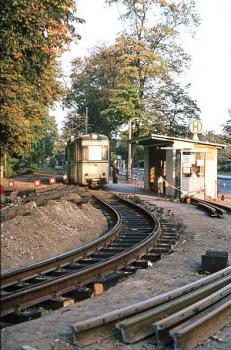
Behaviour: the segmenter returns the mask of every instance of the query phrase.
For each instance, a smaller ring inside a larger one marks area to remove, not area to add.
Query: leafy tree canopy
[[[186,119],[198,115],[199,109],[196,104],[188,95],[187,88],[184,90],[174,83],[175,77],[182,72],[189,62],[189,57],[179,43],[181,29],[186,28],[192,30],[199,22],[195,9],[194,0],[171,1],[159,0],[107,0],[107,4],[122,3],[126,11],[122,16],[126,29],[123,34],[118,37],[114,45],[97,47],[89,57],[83,59],[77,58],[73,64],[72,85],[64,105],[71,110],[66,122],[68,128],[68,120],[76,114],[76,130],[81,129],[81,124],[78,125],[79,116],[84,115],[87,106],[89,111],[89,121],[90,129],[107,134],[109,137],[119,130],[122,124],[127,122],[130,118],[134,120],[136,127],[136,133],[140,134],[145,129],[145,125],[164,132],[175,134],[182,134],[187,131],[181,128]]]
[[[223,132],[226,142],[230,143],[231,145],[231,117],[223,126]]]
[[[76,10],[74,0],[9,0],[1,2],[1,38],[0,55],[1,61],[0,66],[1,78],[0,82],[1,98],[1,155],[6,152],[16,157],[22,156],[33,142],[43,137],[43,124],[46,120],[49,108],[62,94],[62,88],[57,79],[60,73],[57,59],[75,35],[74,22],[82,21],[76,17]]]
[[[149,99],[144,117],[140,120],[134,122],[135,129],[134,136],[139,136],[152,133],[159,133],[167,135],[182,136],[189,136],[188,125],[189,121],[193,119],[199,119],[200,109],[197,105],[196,101],[191,98],[188,93],[189,85],[182,87],[172,81],[168,81],[156,87],[156,91],[150,99]]]

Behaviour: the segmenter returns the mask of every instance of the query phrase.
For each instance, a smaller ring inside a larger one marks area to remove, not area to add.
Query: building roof
[[[226,146],[227,145],[221,144],[213,143],[205,141],[195,140],[187,138],[174,137],[170,136],[156,134],[152,134],[147,136],[146,136],[132,140],[132,142],[138,144],[146,146],[150,145],[163,147],[170,146],[176,141],[178,141],[196,144],[211,146],[218,148],[225,148]]]

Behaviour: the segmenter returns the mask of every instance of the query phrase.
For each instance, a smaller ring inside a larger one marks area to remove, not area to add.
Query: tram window
[[[108,146],[102,146],[102,160],[108,160]]]
[[[84,160],[88,160],[88,146],[82,146],[82,155],[81,159]]]

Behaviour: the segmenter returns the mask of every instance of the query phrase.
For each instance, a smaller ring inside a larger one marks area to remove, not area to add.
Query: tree
[[[127,57],[130,66],[136,69],[136,79],[135,83],[138,89],[138,95],[140,99],[140,111],[138,120],[135,121],[137,135],[143,131],[138,129],[146,126],[150,132],[150,127],[158,132],[163,132],[175,135],[181,135],[186,133],[183,123],[195,113],[197,115],[199,111],[195,101],[192,100],[184,90],[174,83],[175,76],[182,72],[185,67],[189,64],[190,58],[179,43],[179,38],[182,30],[189,29],[189,31],[199,24],[199,18],[196,13],[194,0],[171,1],[165,0],[119,0],[106,0],[108,4],[121,3],[128,11],[121,16],[130,26],[126,33],[127,41],[126,46],[133,48]],[[160,86],[159,91],[156,86]],[[181,100],[177,103],[178,98]],[[155,21],[153,24],[153,17]],[[181,125],[178,126],[179,121]]]
[[[48,115],[46,115],[42,124],[39,131],[37,125],[33,131],[34,134],[40,133],[40,139],[36,138],[28,144],[26,151],[22,155],[18,155],[17,159],[11,158],[13,162],[10,171],[12,173],[15,171],[19,171],[21,167],[25,171],[32,171],[44,165],[46,158],[53,156],[57,150],[56,144],[59,140],[58,128],[56,123],[55,118]]]
[[[128,11],[121,16],[128,24],[126,32],[126,36],[131,42],[133,49],[137,54],[134,61],[133,61],[138,70],[140,96],[142,97],[145,91],[145,84],[149,84],[149,78],[154,78],[158,76],[160,64],[165,66],[165,73],[173,72],[178,73],[182,72],[185,66],[189,61],[189,57],[179,43],[179,38],[181,34],[181,30],[186,28],[191,31],[193,27],[199,24],[199,19],[196,13],[194,0],[171,1],[167,0],[107,0],[106,2],[110,4],[117,3],[121,3]],[[146,54],[152,58],[147,64]],[[140,47],[144,48],[140,52]],[[153,24],[153,18],[156,23]],[[132,56],[135,53],[131,52]]]
[[[82,22],[76,15],[76,10],[74,0],[53,0],[49,1],[43,0],[39,1],[33,0],[9,0],[1,2],[1,62],[0,66],[1,76],[0,84],[1,96],[1,157],[4,152],[16,157],[23,156],[28,150],[30,145],[42,138],[43,124],[46,120],[49,108],[62,94],[62,86],[57,79],[60,74],[60,70],[57,59],[75,35],[74,22]]]
[[[115,2],[122,3],[127,11],[122,17],[129,24],[124,34],[118,37],[114,45],[99,47],[87,58],[83,60],[78,59],[74,62],[72,78],[72,87],[66,102],[66,106],[71,109],[71,115],[76,113],[83,115],[87,106],[89,110],[89,122],[91,130],[102,131],[109,136],[118,131],[121,125],[131,119],[135,120],[136,128],[143,127],[146,122],[155,103],[157,91],[156,86],[169,86],[169,93],[171,87],[174,88],[174,79],[189,64],[189,58],[179,43],[180,32],[181,28],[192,28],[200,22],[195,12],[195,5],[193,0],[184,0],[176,2],[164,0],[132,0],[108,0],[107,3],[111,4]],[[154,129],[161,130],[167,117],[163,117],[163,109],[156,113],[152,113],[152,121]],[[184,107],[189,103],[186,116],[192,117],[193,111],[197,114],[198,108],[193,100],[184,93]],[[176,121],[172,120],[167,132],[182,133],[182,129],[177,130],[177,122],[183,119],[178,110],[175,115]],[[156,23],[151,23],[152,15]],[[179,86],[178,93],[183,95]],[[169,99],[173,99],[173,92]],[[158,94],[163,95],[164,91]],[[137,130],[138,134],[142,131]]]
[[[149,133],[160,133],[173,136],[189,136],[188,123],[190,120],[199,118],[200,109],[197,105],[196,101],[189,96],[188,90],[191,85],[187,85],[183,87],[171,81],[169,81],[156,88],[156,92],[149,102],[144,118],[134,123],[134,136],[140,136]]]
[[[222,144],[226,144],[227,147],[223,149],[218,150],[218,170],[221,171],[229,171],[231,170],[231,166],[230,162],[227,162],[228,158],[229,160],[231,156],[231,146],[228,144],[227,146],[227,142],[229,142],[227,138],[227,134],[223,133],[218,134],[213,131],[207,131],[202,135],[202,139],[203,141],[207,141],[213,143]]]
[[[96,47],[90,56],[83,59],[77,58],[73,63],[73,71],[71,76],[72,80],[72,86],[65,100],[65,106],[70,110],[65,124],[65,128],[75,129],[76,133],[84,130],[83,117],[86,112],[86,108],[88,108],[89,120],[89,131],[93,131],[105,134],[110,136],[119,129],[131,113],[135,113],[133,99],[137,97],[137,92],[134,86],[130,85],[128,74],[125,70],[126,66],[126,62],[119,42],[109,47]]]
[[[231,143],[231,117],[223,126],[223,131],[222,129],[226,142]]]

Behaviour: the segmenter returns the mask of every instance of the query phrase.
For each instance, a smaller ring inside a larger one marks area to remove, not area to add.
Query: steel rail
[[[202,201],[209,205],[215,206],[222,209],[228,213],[230,213],[231,211],[231,206],[224,205],[220,203],[214,202],[208,200],[204,200]]]
[[[178,331],[180,329],[185,328],[185,325],[190,325],[194,323],[193,319],[198,320],[205,316],[208,316],[209,312],[220,306],[228,297],[231,301],[231,283],[223,288],[203,299],[193,304],[186,308],[181,309],[180,311],[158,321],[153,324],[153,329],[155,333],[155,339],[159,348],[171,343],[173,339],[177,343],[179,343],[179,338],[183,338]],[[195,346],[202,339],[197,336],[191,334],[191,332],[188,332],[189,338],[193,338]],[[203,328],[203,333],[206,337],[208,333]],[[188,321],[186,320],[191,319]]]
[[[102,337],[109,336],[113,334],[121,332],[119,325],[119,322],[130,318],[134,316],[137,317],[143,313],[159,307],[164,306],[168,303],[193,292],[202,290],[200,289],[210,285],[210,287],[215,283],[217,283],[221,279],[231,278],[231,267],[228,267],[222,270],[196,281],[178,288],[142,301],[102,314],[92,318],[77,322],[69,326],[69,341],[76,345],[88,345],[95,342]],[[151,321],[148,326],[152,334],[152,326],[153,322]]]
[[[208,309],[203,314],[198,316],[192,320],[187,321],[169,332],[173,340],[175,350],[191,350],[202,341],[203,341],[226,325],[231,321],[231,298],[229,294],[228,296],[216,304],[212,306]]]
[[[110,241],[118,236],[122,230],[122,222],[120,214],[111,206],[98,197],[94,196],[96,199],[108,209],[110,210],[112,216],[114,217],[115,223],[114,227],[97,239],[80,247],[67,252],[45,260],[39,262],[34,264],[28,265],[24,267],[7,272],[1,275],[0,280],[1,284],[1,288],[8,286],[18,281],[24,281],[30,278],[35,277],[41,273],[49,272],[59,267],[63,267],[71,262],[74,262],[96,251]]]
[[[2,297],[2,316],[14,312],[17,307],[25,308],[50,299],[55,296],[59,296],[63,294],[71,291],[84,284],[85,285],[95,281],[100,276],[105,276],[128,265],[146,253],[154,243],[160,233],[160,223],[153,215],[143,208],[127,202],[128,205],[138,209],[138,210],[146,215],[148,215],[153,227],[151,232],[140,242],[136,242],[132,248],[121,252],[102,262],[99,262],[86,268],[84,268],[76,272],[68,272],[62,277],[53,277],[49,282],[43,282],[29,288],[25,288],[13,294],[10,293]]]
[[[218,217],[223,218],[223,213],[224,215],[225,211],[214,204],[212,203],[208,203],[208,202],[201,199],[195,198],[196,197],[191,197],[191,200],[192,204],[196,205],[207,211],[210,216],[213,217]]]
[[[165,304],[147,311],[136,316],[134,316],[115,325],[117,329],[121,331],[123,342],[127,344],[131,344],[147,337],[153,334],[153,328],[152,324],[156,321],[162,318],[170,315],[198,301],[221,288],[231,282],[231,275],[222,279],[220,279],[214,283],[203,287],[199,289],[187,294]]]

